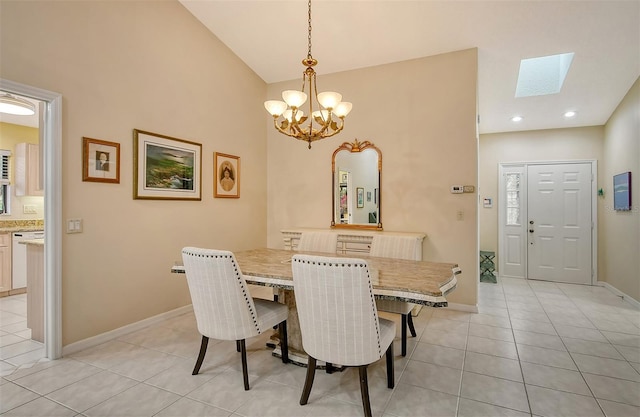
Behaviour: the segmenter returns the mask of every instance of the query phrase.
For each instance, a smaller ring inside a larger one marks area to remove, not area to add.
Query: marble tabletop
[[[441,307],[447,306],[446,295],[455,289],[457,284],[457,275],[461,272],[456,264],[382,258],[365,256],[356,258],[367,260],[371,272],[374,291],[377,298],[400,300],[428,306]],[[291,258],[296,253],[315,254],[311,252],[293,252],[289,250],[271,249],[264,248],[244,251],[233,252],[246,281],[252,284],[263,285],[287,289],[293,289]],[[174,265],[171,272],[184,273],[183,265]],[[320,253],[314,253],[318,255],[341,257],[354,257]]]

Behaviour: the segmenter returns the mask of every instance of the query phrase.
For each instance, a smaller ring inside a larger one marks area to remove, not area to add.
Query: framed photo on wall
[[[357,208],[363,208],[364,206],[364,188],[358,187],[357,186],[356,190]]]
[[[201,200],[201,144],[185,140],[135,129],[134,130],[134,199],[197,200]]]
[[[223,153],[215,152],[214,155],[214,197],[221,198],[240,198],[240,157]]]
[[[626,172],[620,174],[614,175],[613,179],[614,191],[614,210],[619,211],[627,211],[631,210],[631,172]]]
[[[120,183],[120,144],[118,143],[83,137],[83,181],[95,182]]]

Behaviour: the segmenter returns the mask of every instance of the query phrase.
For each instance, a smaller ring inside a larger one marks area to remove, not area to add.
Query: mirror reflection
[[[333,197],[332,208],[333,216],[331,226],[338,228],[383,229],[380,214],[380,178],[382,158],[380,150],[369,141],[360,142],[356,139],[353,143],[345,142],[334,151],[332,160],[333,188],[332,193]]]

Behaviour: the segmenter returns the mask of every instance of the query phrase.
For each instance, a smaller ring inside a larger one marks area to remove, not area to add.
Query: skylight
[[[559,93],[562,87],[564,81],[573,59],[574,53],[561,54],[520,60],[521,61],[515,97],[524,97],[554,94]]]

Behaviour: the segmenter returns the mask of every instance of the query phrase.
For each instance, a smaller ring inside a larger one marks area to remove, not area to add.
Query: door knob
[[[532,225],[535,223],[533,222],[535,221],[531,220],[528,222]]]
[[[534,233],[534,230],[533,229],[529,229],[529,233]]]

